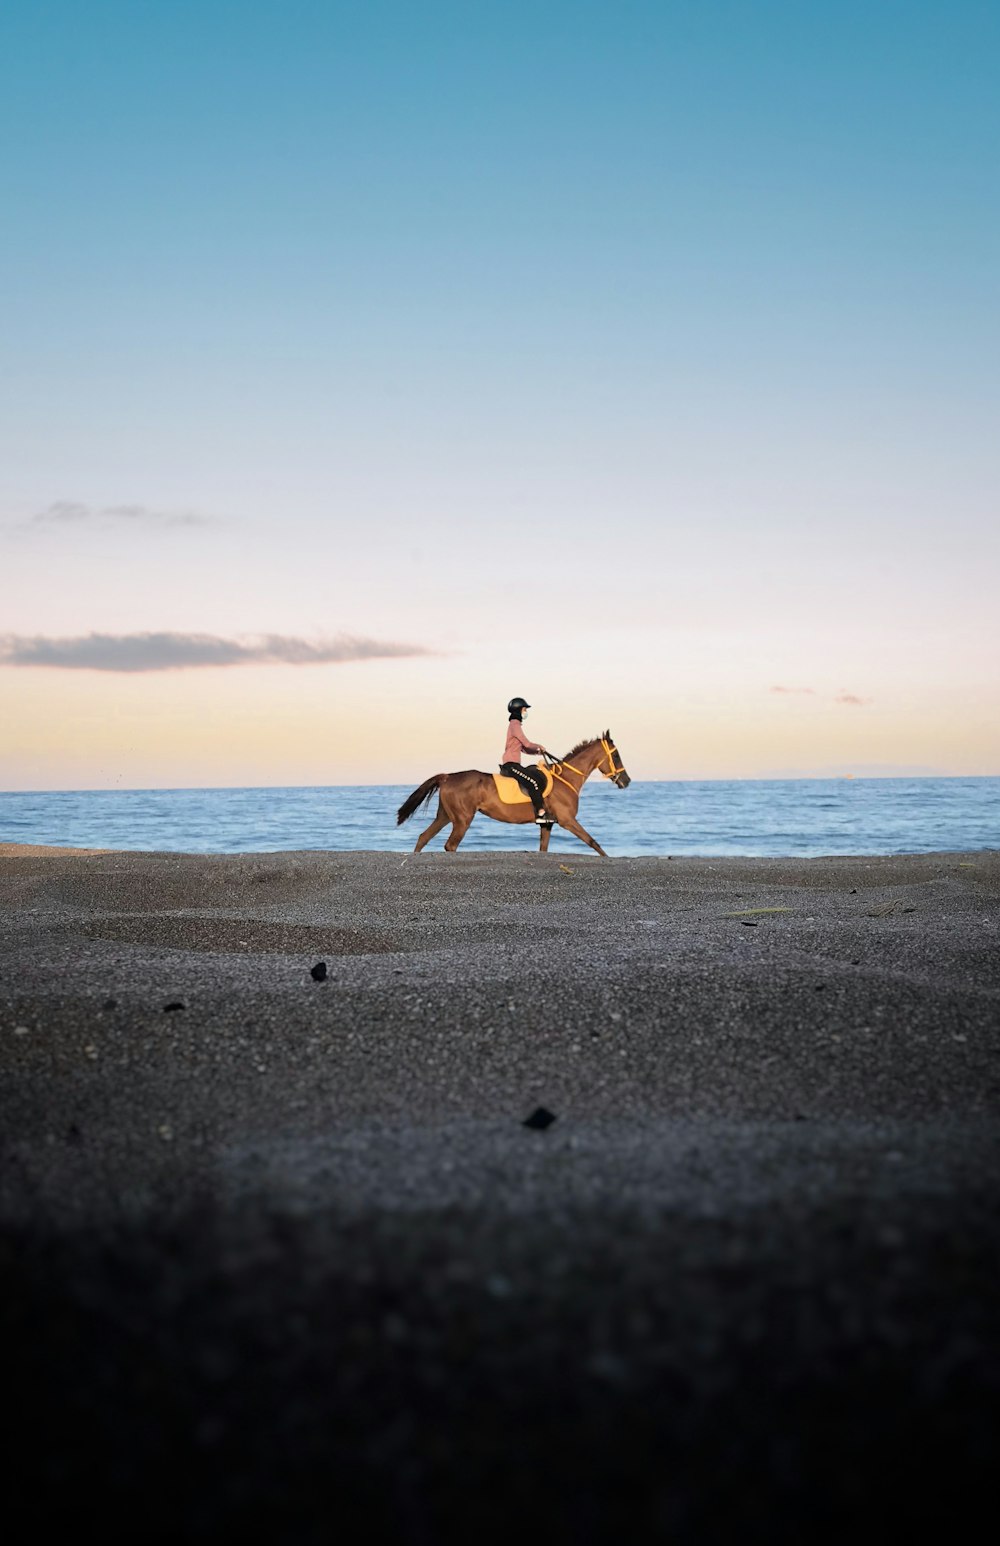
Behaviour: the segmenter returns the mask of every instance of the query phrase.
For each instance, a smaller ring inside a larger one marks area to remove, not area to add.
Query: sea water
[[[583,789],[578,818],[610,855],[695,855],[806,856],[977,850],[997,847],[1000,833],[1000,778],[920,778],[634,782],[623,792],[596,778]],[[0,792],[0,842],[183,852],[257,852],[304,849],[409,851],[436,809],[436,796],[405,825],[396,826],[396,810],[410,791],[408,786],[314,787],[38,792]],[[479,815],[462,842],[463,852],[536,849],[537,828],[496,823]],[[549,852],[584,853],[580,841],[556,827]],[[433,838],[430,849],[441,849],[449,828]]]

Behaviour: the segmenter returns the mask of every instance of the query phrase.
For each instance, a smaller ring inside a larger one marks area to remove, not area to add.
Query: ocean
[[[980,850],[997,847],[1000,834],[1000,777],[633,782],[624,792],[596,779],[584,787],[578,817],[609,855],[687,855],[810,856]],[[0,842],[197,853],[367,849],[409,852],[436,809],[436,798],[400,828],[394,814],[412,786],[314,787],[38,792],[0,792]],[[536,849],[535,827],[503,825],[478,816],[463,841],[462,852]],[[555,827],[549,853],[588,852],[575,838]],[[443,847],[447,827],[429,845],[428,852]]]

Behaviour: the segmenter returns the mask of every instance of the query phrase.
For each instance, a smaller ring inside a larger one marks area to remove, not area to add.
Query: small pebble
[[[546,1129],[557,1120],[556,1115],[540,1105],[524,1120],[523,1125],[531,1129],[542,1131]]]
[[[184,1010],[186,1007],[182,1001],[172,1001],[164,1005],[164,1012],[170,1012]]]
[[[326,980],[328,973],[327,964],[323,961],[319,961],[310,969],[310,974],[313,979],[318,982]]]

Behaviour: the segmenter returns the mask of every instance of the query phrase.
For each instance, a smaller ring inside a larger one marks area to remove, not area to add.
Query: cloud
[[[869,698],[863,698],[842,689],[831,701],[841,704],[857,706],[865,706],[874,701]],[[769,689],[771,693],[788,695],[792,694],[817,695],[814,689],[807,687],[791,687],[780,685],[774,685]]]
[[[379,658],[408,658],[433,653],[422,646],[345,636],[311,641],[272,633],[248,639],[228,639],[212,635],[162,632],[125,635],[92,634],[73,638],[55,638],[0,635],[0,666],[37,667],[131,673],[262,664],[310,665],[347,662]]]
[[[87,520],[92,514],[90,508],[83,504],[70,501],[57,501],[49,506],[47,510],[38,513],[31,518],[30,524],[69,524]]]
[[[31,528],[78,526],[86,524],[106,529],[130,524],[133,528],[156,528],[186,526],[202,526],[215,524],[215,518],[190,511],[176,511],[162,510],[139,504],[92,506],[77,501],[61,500],[49,505],[45,510],[38,512],[22,524]]]

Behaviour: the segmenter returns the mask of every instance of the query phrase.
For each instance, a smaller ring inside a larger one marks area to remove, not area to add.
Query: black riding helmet
[[[516,718],[519,722],[521,719],[522,711],[532,706],[522,697],[514,697],[509,702],[507,706],[508,713],[511,718]]]

